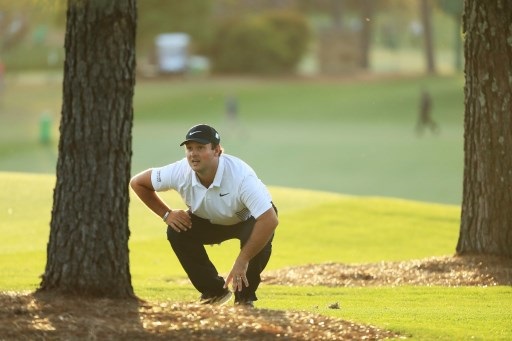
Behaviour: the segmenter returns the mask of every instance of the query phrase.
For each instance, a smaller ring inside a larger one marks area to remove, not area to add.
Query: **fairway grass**
[[[463,152],[463,75],[439,77],[404,76],[400,77],[376,76],[366,79],[350,78],[278,78],[274,79],[254,78],[223,78],[156,80],[138,80],[135,92],[134,109],[132,174],[137,173],[147,168],[166,164],[184,156],[184,150],[178,146],[190,126],[199,123],[210,123],[219,130],[226,153],[238,156],[251,165],[267,185],[301,188],[356,195],[392,197],[460,205],[462,196]],[[7,84],[0,119],[0,170],[55,174],[57,155],[58,128],[62,87],[59,82],[36,84],[20,82]],[[415,127],[418,114],[419,96],[422,87],[430,89],[433,100],[432,118],[440,125],[439,135],[427,131],[422,135],[416,134]],[[39,123],[44,112],[49,112],[53,121],[52,144],[39,145]],[[239,113],[237,122],[227,121],[225,113],[225,101],[228,94],[237,96],[239,103]],[[25,100],[30,93],[30,101]]]
[[[281,187],[270,187],[273,197],[279,209],[280,223],[275,237],[273,255],[267,269],[277,269],[289,266],[327,262],[362,263],[392,260],[404,260],[453,254],[458,233],[460,208],[456,206],[387,198],[350,196],[333,193]],[[356,288],[292,287],[268,285],[263,283],[259,291],[258,308],[290,310],[304,310],[397,331],[418,340],[439,339],[443,340],[466,339],[496,340],[512,338],[511,319],[512,287],[376,287]],[[55,181],[54,176],[16,173],[0,173],[0,183],[5,184],[0,196],[0,231],[2,238],[0,253],[0,291],[32,291],[36,289],[45,266],[53,188]],[[130,206],[130,257],[132,281],[136,294],[143,299],[154,301],[192,302],[197,300],[198,294],[189,283],[166,240],[164,227],[159,218],[150,213],[138,199],[132,198]],[[220,246],[206,247],[219,272],[224,275],[229,271],[239,246],[232,240]],[[175,193],[163,193],[164,198],[175,207],[180,207],[180,200]],[[328,308],[337,302],[341,309]]]
[[[509,309],[512,303],[512,287],[460,287],[456,288],[442,287],[331,288],[319,287],[271,287],[265,288],[272,299],[270,307],[266,300],[261,302],[261,308],[307,310],[360,323],[365,323],[396,331],[417,340],[430,340],[434,339],[451,340],[506,340],[512,337],[510,322],[512,318],[512,311]],[[341,309],[328,308],[336,302]]]

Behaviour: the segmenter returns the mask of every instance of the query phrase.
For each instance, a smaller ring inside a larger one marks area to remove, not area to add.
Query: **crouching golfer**
[[[186,158],[163,167],[145,170],[132,178],[130,184],[133,190],[143,202],[167,224],[167,237],[171,246],[193,285],[201,294],[201,302],[207,304],[225,304],[233,294],[227,287],[232,282],[236,305],[253,306],[253,302],[257,300],[256,291],[261,281],[260,275],[270,259],[274,231],[278,225],[277,210],[272,202],[269,192],[250,166],[238,158],[223,153],[218,132],[210,126],[202,124],[193,127],[189,130],[184,141]],[[207,255],[204,244],[218,244],[234,237],[240,240],[241,249],[226,279],[220,276]],[[189,210],[171,209],[155,192],[173,189],[180,194]]]

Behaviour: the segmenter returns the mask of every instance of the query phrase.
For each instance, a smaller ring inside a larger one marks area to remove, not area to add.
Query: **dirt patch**
[[[318,285],[334,287],[388,286],[411,285],[434,286],[481,286],[512,285],[512,259],[492,256],[477,256],[434,257],[418,260],[399,262],[384,262],[354,265],[335,263],[315,264],[286,268],[264,273],[263,281],[268,284],[285,285]]]
[[[352,339],[378,340],[400,336],[388,331],[384,331],[372,326],[360,325],[341,320],[303,312],[293,312],[243,308],[230,306],[216,307],[193,304],[157,303],[100,299],[78,299],[15,293],[0,293],[0,340],[7,340],[68,340],[72,339],[107,340],[271,340],[279,339],[288,340],[345,340]]]
[[[71,339],[152,340],[176,339],[181,340],[340,340],[356,339],[376,340],[402,337],[392,332],[383,330],[372,326],[356,324],[342,320],[305,312],[278,311],[262,309],[246,309],[230,305],[218,307],[181,303],[72,298],[26,293],[0,293],[0,340],[36,339],[65,340]],[[318,285],[344,287],[365,286],[434,285],[447,286],[479,286],[512,285],[512,259],[488,256],[465,256],[461,257],[438,257],[402,262],[385,262],[356,265],[334,263],[299,266],[264,273],[264,283],[286,285]]]

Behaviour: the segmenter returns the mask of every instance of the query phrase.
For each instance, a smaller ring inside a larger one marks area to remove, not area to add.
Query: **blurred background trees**
[[[443,12],[447,14],[453,19],[454,53],[454,67],[457,71],[461,71],[463,65],[462,58],[463,60],[462,47],[462,17],[461,13],[463,12],[464,4],[464,0],[438,0],[438,4],[440,8]]]
[[[56,68],[62,69],[62,57],[64,53],[63,48],[64,34],[64,19],[65,13],[64,0],[55,0],[50,6],[50,2],[27,0],[12,1],[6,0],[0,0],[0,61],[5,64],[8,70],[45,70]]]
[[[463,0],[259,0],[188,0],[138,0],[137,58],[140,69],[156,64],[155,38],[161,33],[185,32],[191,39],[187,49],[188,56],[202,56],[208,61],[209,71],[216,73],[306,74],[344,74],[358,72],[403,71],[404,64],[425,72],[460,71],[462,63],[460,18]],[[15,2],[0,0],[0,59],[5,63],[7,70],[62,70],[65,8],[65,0],[21,0]]]
[[[138,19],[137,50],[139,57],[143,58],[148,57],[153,57],[154,43],[155,38],[158,34],[172,32],[183,32],[190,35],[194,45],[193,49],[202,53],[202,48],[212,39],[212,21],[213,1],[209,0],[195,0],[179,1],[157,0],[138,0]]]
[[[214,71],[220,73],[255,73],[264,74],[293,73],[308,49],[310,36],[310,30],[306,18],[298,12],[284,10],[282,11],[270,11],[245,17],[234,17],[221,20],[216,28],[212,42],[207,50],[212,62]]]

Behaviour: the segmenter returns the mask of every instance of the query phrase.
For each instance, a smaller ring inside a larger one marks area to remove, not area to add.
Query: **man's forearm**
[[[161,199],[156,193],[157,192],[153,192],[153,194],[149,194],[144,198],[146,199],[141,199],[152,211],[160,217],[162,218],[165,214],[166,212],[170,210],[170,209]]]
[[[268,211],[261,217],[256,222],[254,226],[253,231],[249,239],[241,250],[238,258],[243,261],[249,261],[259,253],[265,246],[271,238],[276,228],[278,223],[277,218],[272,208],[271,207],[272,212]]]
[[[163,217],[165,213],[170,209],[161,199],[155,191],[148,188],[142,185],[136,183],[131,186],[134,191],[143,203],[156,214],[160,217]]]

